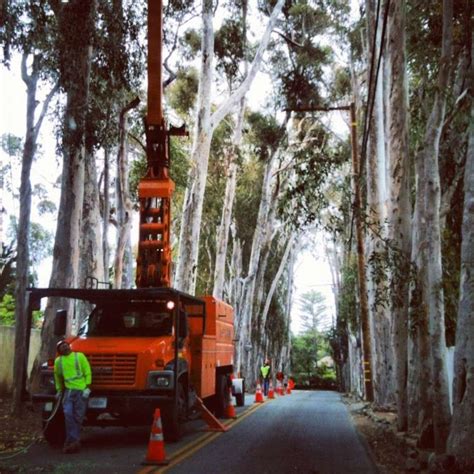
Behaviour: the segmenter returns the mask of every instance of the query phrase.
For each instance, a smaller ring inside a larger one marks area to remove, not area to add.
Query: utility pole
[[[366,399],[373,402],[372,364],[371,363],[371,340],[369,320],[369,313],[366,280],[365,259],[361,210],[361,197],[360,182],[361,178],[360,173],[361,166],[358,157],[357,130],[357,125],[355,104],[353,101],[350,105],[351,135],[354,200],[353,204],[355,221],[358,264],[359,297],[360,307],[360,315],[362,327],[363,347],[364,382]]]
[[[291,110],[297,112],[309,112],[350,111],[351,144],[352,160],[352,172],[353,178],[352,182],[354,195],[353,208],[356,231],[356,239],[358,262],[359,297],[360,307],[360,315],[362,330],[363,367],[364,377],[365,399],[372,402],[374,398],[372,376],[371,347],[371,339],[369,319],[369,310],[367,293],[363,231],[361,211],[361,189],[360,182],[361,178],[360,173],[361,168],[358,154],[357,131],[357,124],[355,103],[351,102],[350,106],[324,107],[305,107]]]

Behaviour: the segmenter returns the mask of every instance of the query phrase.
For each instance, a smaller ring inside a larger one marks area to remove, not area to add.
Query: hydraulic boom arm
[[[171,287],[170,211],[172,194],[175,187],[174,183],[169,176],[169,136],[174,135],[182,135],[186,134],[184,127],[167,129],[163,114],[162,97],[163,93],[162,70],[162,0],[148,0],[148,87],[146,127],[147,169],[146,175],[139,184],[138,191],[140,206],[139,241],[138,248],[136,284],[138,288],[155,287]]]

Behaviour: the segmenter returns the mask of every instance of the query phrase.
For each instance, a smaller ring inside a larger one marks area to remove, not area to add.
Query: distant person
[[[271,369],[269,360],[266,360],[264,364],[260,369],[261,376],[263,388],[263,392],[265,396],[267,396],[269,388]]]
[[[67,341],[63,340],[57,343],[57,351],[59,355],[56,359],[54,365],[54,376],[57,393],[57,397],[62,399],[63,410],[65,419],[66,437],[63,452],[68,454],[72,453],[76,453],[80,451],[80,433],[87,406],[90,391],[89,387],[91,383],[91,370],[90,365],[85,355],[80,352],[72,352],[70,345]]]
[[[278,371],[276,374],[277,386],[277,391],[280,395],[282,394],[281,392],[283,389],[284,374],[282,371]]]

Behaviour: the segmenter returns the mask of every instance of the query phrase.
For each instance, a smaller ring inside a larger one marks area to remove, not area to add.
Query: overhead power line
[[[380,44],[378,55],[376,72],[374,77],[373,70],[375,56],[376,42],[378,31],[378,26],[381,0],[378,0],[377,5],[376,22],[372,44],[371,65],[369,75],[369,79],[367,103],[365,113],[363,139],[361,149],[360,168],[359,179],[361,178],[366,159],[368,137],[370,132],[371,122],[377,87],[380,69],[385,43],[385,39],[388,20],[388,16],[391,0],[387,0],[385,5]]]

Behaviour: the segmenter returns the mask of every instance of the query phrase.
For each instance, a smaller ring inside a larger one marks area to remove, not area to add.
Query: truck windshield
[[[151,337],[172,335],[173,317],[171,313],[167,311],[159,311],[149,305],[122,305],[117,305],[97,306],[92,312],[89,317],[79,331],[79,335],[84,336],[141,337]]]

